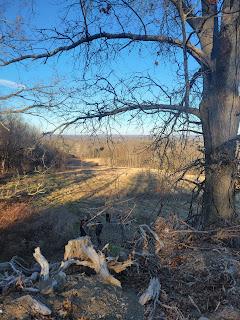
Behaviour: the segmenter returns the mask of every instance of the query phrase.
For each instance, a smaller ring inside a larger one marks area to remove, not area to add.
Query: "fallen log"
[[[109,270],[113,270],[116,273],[120,273],[133,264],[133,262],[130,258],[120,263],[116,258],[108,258],[108,261],[103,253],[104,252],[97,252],[94,248],[89,237],[86,236],[71,240],[68,243],[65,247],[64,259],[61,264],[55,263],[50,265],[46,258],[43,256],[39,247],[35,248],[33,255],[38,264],[38,265],[30,269],[26,267],[23,259],[17,257],[13,257],[10,262],[5,262],[1,264],[2,270],[12,272],[9,274],[0,275],[0,288],[4,294],[10,290],[15,289],[27,292],[40,292],[43,294],[49,294],[56,290],[63,287],[66,281],[66,274],[63,272],[73,264],[87,267],[93,269],[103,282],[116,286],[121,287],[120,281],[110,274]]]

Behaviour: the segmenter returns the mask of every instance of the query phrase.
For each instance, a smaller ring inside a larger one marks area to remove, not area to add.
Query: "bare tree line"
[[[63,149],[61,151],[61,143],[55,139],[56,140],[43,139],[41,135],[37,130],[37,129],[29,125],[18,116],[12,115],[1,117],[0,134],[0,170],[1,174],[10,173],[15,173],[22,174],[45,170],[51,168],[63,166],[66,156],[66,154]]]
[[[70,149],[73,154],[84,161],[86,159],[94,159],[102,165],[121,167],[154,169],[167,171],[173,173],[179,172],[187,167],[197,159],[202,159],[203,155],[201,151],[202,145],[202,141],[198,138],[190,137],[187,142],[185,140],[183,147],[180,138],[173,137],[165,150],[163,145],[160,147],[156,146],[153,140],[150,136],[143,137],[133,136],[126,136],[121,138],[117,137],[113,137],[109,143],[105,137],[98,137],[98,140],[87,136],[85,137],[77,137],[71,138],[65,137],[65,143],[68,144]],[[200,172],[194,165],[188,172],[193,173]]]

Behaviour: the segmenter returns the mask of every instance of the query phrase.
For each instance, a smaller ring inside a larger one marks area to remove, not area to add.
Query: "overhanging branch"
[[[56,129],[63,128],[62,130],[66,129],[66,128],[75,123],[82,120],[98,119],[100,120],[103,118],[116,115],[130,111],[138,110],[144,112],[149,111],[153,111],[153,110],[161,112],[161,111],[170,112],[185,113],[193,115],[199,118],[200,118],[200,114],[198,109],[192,108],[190,107],[186,108],[181,105],[177,105],[157,104],[128,104],[128,105],[120,108],[116,108],[112,110],[106,111],[99,111],[95,113],[90,113],[90,112],[84,115],[77,117],[72,120],[68,121],[61,125]]]
[[[181,40],[162,35],[147,35],[128,33],[111,33],[101,32],[96,34],[92,35],[83,36],[77,41],[65,46],[59,46],[53,50],[38,54],[33,54],[35,53],[20,56],[16,58],[7,61],[1,60],[1,66],[5,66],[14,63],[29,59],[33,59],[34,60],[38,59],[49,58],[58,54],[59,53],[71,50],[83,44],[92,42],[99,39],[116,40],[128,39],[133,41],[156,42],[164,43],[178,47],[183,49],[183,43]],[[187,49],[188,53],[192,55],[198,62],[203,64],[208,67],[210,66],[210,62],[204,52],[189,42],[187,44]]]

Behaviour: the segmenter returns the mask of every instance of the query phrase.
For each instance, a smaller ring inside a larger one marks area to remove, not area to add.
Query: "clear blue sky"
[[[57,77],[64,79],[66,85],[70,82],[73,77],[78,76],[81,70],[81,63],[76,63],[75,58],[69,53],[64,53],[58,58],[49,59],[45,65],[42,60],[33,62],[13,64],[1,69],[0,79],[11,81],[30,87],[39,84],[47,84]],[[146,46],[139,55],[138,48],[133,48],[130,53],[129,50],[123,50],[121,55],[113,61],[109,61],[100,71],[107,75],[112,69],[118,78],[126,78],[130,75],[136,72],[146,75],[148,73],[161,83],[173,88],[176,80],[176,66],[165,62],[150,50]],[[62,1],[57,2],[52,0],[38,0],[33,3],[33,7],[29,6],[29,1],[25,1],[26,7],[23,0],[10,1],[6,6],[6,14],[8,18],[13,20],[17,16],[22,16],[26,19],[31,16],[31,23],[40,28],[47,28],[55,25],[59,26],[59,16],[63,11]],[[131,134],[142,133],[137,128],[137,124],[133,122],[131,125],[126,121],[129,117],[124,115],[119,117],[119,125],[115,125],[117,130],[123,133],[133,133]],[[33,118],[29,116],[25,118],[32,123],[40,127],[40,129],[47,130],[51,128],[51,124],[47,124],[44,120],[39,121],[39,118]],[[145,133],[148,133],[153,119],[150,117],[144,122]],[[0,95],[12,90],[2,85],[0,80]],[[98,69],[98,65],[93,69],[93,75]],[[72,128],[69,133],[74,133],[76,129]],[[57,122],[61,120],[56,118]],[[156,66],[156,60],[158,63]]]

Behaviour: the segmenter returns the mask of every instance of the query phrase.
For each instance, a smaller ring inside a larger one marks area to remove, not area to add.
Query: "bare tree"
[[[179,79],[175,88],[171,90],[150,75],[135,75],[130,79],[121,79],[118,84],[109,77],[96,76],[90,82],[85,79],[81,90],[76,91],[79,97],[75,105],[82,105],[83,109],[75,108],[73,100],[70,108],[72,112],[60,126],[63,128],[92,119],[101,119],[129,111],[138,113],[159,115],[159,123],[166,131],[171,132],[174,126],[181,130],[192,130],[197,133],[202,132],[204,141],[205,163],[205,181],[201,219],[199,224],[206,225],[222,221],[230,221],[235,217],[234,194],[234,186],[236,175],[236,163],[235,159],[238,134],[240,107],[239,101],[240,49],[239,43],[240,31],[240,0],[171,0],[153,1],[127,0],[115,1],[107,0],[101,1],[81,0],[77,2],[68,1],[64,17],[62,18],[61,29],[55,27],[38,30],[36,36],[45,49],[39,50],[30,39],[24,50],[16,49],[16,42],[13,50],[8,48],[8,58],[1,57],[1,66],[6,66],[26,60],[42,60],[46,63],[51,58],[72,52],[74,56],[85,60],[84,71],[105,60],[109,61],[130,48],[148,46],[152,53],[153,58],[162,56],[177,64]],[[67,110],[61,109],[62,115]],[[93,98],[93,89],[96,94]]]

